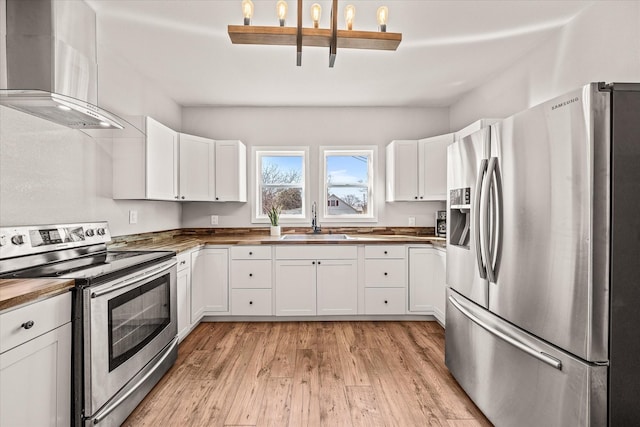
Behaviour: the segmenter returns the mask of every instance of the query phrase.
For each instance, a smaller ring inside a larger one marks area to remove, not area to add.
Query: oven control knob
[[[0,235],[0,246],[5,246],[7,243],[7,239],[5,235]]]
[[[16,235],[11,238],[11,242],[15,245],[20,245],[24,244],[24,236],[22,235]]]
[[[87,237],[91,237],[94,236],[95,233],[93,229],[87,229],[85,233]]]
[[[102,236],[105,235],[105,229],[103,228],[98,228],[96,231],[98,235]]]

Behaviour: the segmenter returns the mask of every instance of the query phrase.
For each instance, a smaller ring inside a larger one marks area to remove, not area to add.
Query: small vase
[[[270,235],[273,236],[280,236],[281,234],[281,227],[280,225],[274,226],[272,225],[270,228]]]

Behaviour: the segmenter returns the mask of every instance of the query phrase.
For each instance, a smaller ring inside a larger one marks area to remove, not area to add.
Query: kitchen
[[[166,70],[169,79],[180,79],[188,59],[154,63],[156,54],[120,56],[127,43],[133,51],[145,49],[145,33],[135,28],[156,29],[149,38],[155,38],[166,51],[176,55],[188,45],[196,52],[214,52],[208,44],[220,36],[221,49],[230,50],[246,68],[274,68],[276,75],[286,69],[295,71],[293,49],[231,46],[223,29],[233,22],[240,5],[223,4],[226,12],[217,16],[220,34],[210,32],[209,24],[198,21],[187,31],[161,13],[157,16],[141,2],[130,2],[131,9],[115,10],[105,2],[91,2],[98,15],[99,106],[123,116],[147,115],[176,130],[222,140],[241,140],[249,146],[309,146],[309,200],[319,200],[319,152],[315,146],[378,144],[378,171],[383,171],[385,147],[392,139],[417,139],[450,133],[484,117],[505,117],[593,81],[637,81],[640,73],[638,22],[638,2],[583,3],[545,27],[540,27],[539,39],[511,56],[501,68],[485,72],[461,91],[458,99],[445,102],[446,107],[396,102],[392,100],[355,100],[309,94],[311,100],[301,99],[271,105],[274,94],[254,85],[251,91],[230,93],[230,101],[218,96],[212,107],[199,107],[199,101],[183,98],[184,107],[165,93],[172,83],[158,87],[159,74],[150,79],[140,62],[149,62],[150,73]],[[211,215],[218,215],[219,227],[252,227],[250,202],[215,203],[120,200],[112,199],[112,142],[107,138],[93,137],[0,106],[1,169],[0,218],[2,226],[98,221],[107,220],[113,236],[196,227],[210,227]],[[435,211],[444,209],[444,202],[385,202],[383,197],[377,197],[377,226],[403,227],[412,216],[417,226],[433,227]],[[399,51],[369,58],[358,51],[339,50],[334,72],[354,61],[354,68],[364,62],[375,68],[401,54],[405,43],[412,48],[401,15],[391,7],[390,29],[405,32]],[[326,51],[309,48],[304,50],[302,70],[326,74]],[[217,88],[233,80],[236,62],[221,70]],[[455,40],[448,45],[451,55],[436,49],[430,54],[445,63],[455,51]],[[434,93],[447,88],[435,81],[419,90]],[[384,173],[377,173],[375,188],[384,189]],[[320,74],[321,94],[330,85],[325,74]],[[465,16],[465,10],[449,10],[451,19]],[[210,18],[197,8],[193,13],[206,23]],[[512,5],[508,15],[517,16],[522,5]],[[137,211],[138,222],[130,225],[130,211]],[[203,39],[195,36],[203,32],[210,37]],[[404,78],[403,71],[396,71],[399,80]],[[204,92],[213,89],[199,87],[194,89]],[[281,91],[296,92],[279,85]],[[162,35],[169,28],[176,32]],[[461,9],[470,4],[458,3]],[[176,33],[188,39],[176,38]]]

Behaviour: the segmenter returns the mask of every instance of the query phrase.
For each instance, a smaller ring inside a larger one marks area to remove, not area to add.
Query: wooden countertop
[[[70,291],[74,284],[74,280],[68,279],[59,279],[38,278],[34,279],[0,279],[0,311],[39,299],[51,297]]]
[[[446,244],[446,240],[440,237],[430,236],[421,237],[415,236],[391,235],[376,235],[368,234],[359,236],[350,234],[349,239],[339,240],[324,239],[294,240],[282,239],[282,236],[276,237],[255,234],[257,235],[209,235],[187,236],[176,236],[158,239],[149,239],[111,245],[109,250],[166,250],[178,253],[195,249],[205,245],[280,245],[284,244],[291,245],[316,245],[337,244],[341,245],[368,244],[431,244],[437,247],[444,248]]]

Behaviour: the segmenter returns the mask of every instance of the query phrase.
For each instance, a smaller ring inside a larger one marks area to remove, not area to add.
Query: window
[[[305,188],[307,164],[307,149],[283,150],[265,150],[255,149],[255,156],[256,177],[255,206],[253,217],[253,222],[268,222],[267,212],[273,205],[282,207],[281,216],[281,222],[300,220],[305,220]]]
[[[323,164],[321,181],[324,187],[321,193],[324,200],[323,204],[325,208],[323,215],[323,220],[358,221],[376,221],[373,186],[374,179],[373,175],[375,159],[376,147],[333,148],[323,147],[321,149]]]

